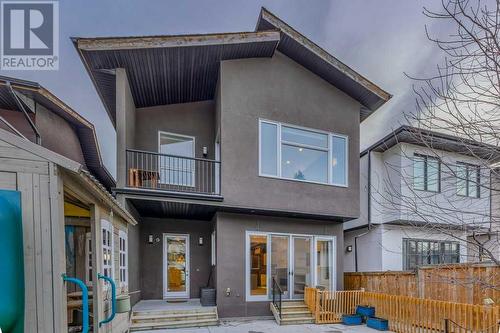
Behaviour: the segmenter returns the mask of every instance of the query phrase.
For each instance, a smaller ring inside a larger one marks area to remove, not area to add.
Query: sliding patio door
[[[334,266],[333,245],[333,238],[323,238],[319,237],[315,239],[315,283],[316,287],[326,290],[334,290],[334,279],[333,275],[334,271],[333,264]]]
[[[291,271],[289,263],[290,259],[289,242],[289,236],[277,235],[271,235],[271,264],[270,262],[271,270],[271,289],[270,291],[272,294],[273,280],[277,283],[283,292],[282,297],[287,300],[290,296],[289,289],[289,276]]]
[[[311,286],[312,280],[311,247],[312,241],[312,237],[292,236],[292,257],[293,267],[291,275],[291,284],[292,290],[291,297],[294,299],[302,299],[304,296],[304,290],[305,286]]]

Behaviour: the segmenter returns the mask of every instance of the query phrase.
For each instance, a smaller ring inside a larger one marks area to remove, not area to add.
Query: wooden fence
[[[367,291],[383,293],[462,303],[477,304],[483,304],[484,299],[491,298],[496,304],[500,304],[500,266],[488,264],[459,264],[455,265],[432,266],[422,267],[415,271],[398,271],[378,272],[344,273],[344,289],[349,290],[356,290],[363,289]]]
[[[499,329],[500,313],[500,306],[487,306],[448,302],[404,296],[358,291],[321,291],[314,288],[305,288],[305,302],[313,314],[317,323],[339,323],[343,314],[354,314],[357,305],[367,305],[374,306],[376,310],[376,316],[388,319],[390,330],[400,333],[420,333],[441,332],[445,330],[445,319],[448,320],[448,332],[459,333],[473,332],[478,333],[497,333]]]

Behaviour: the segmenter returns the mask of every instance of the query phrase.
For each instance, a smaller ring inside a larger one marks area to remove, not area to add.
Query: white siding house
[[[490,223],[490,209],[489,170],[480,167],[486,164],[476,156],[471,156],[458,148],[457,144],[450,145],[450,137],[443,139],[431,149],[405,133],[415,129],[402,127],[361,154],[360,173],[360,218],[344,223],[345,261],[345,271],[378,271],[412,269],[417,265],[458,262],[474,260],[474,254],[467,242],[467,237],[472,230],[479,230]]]

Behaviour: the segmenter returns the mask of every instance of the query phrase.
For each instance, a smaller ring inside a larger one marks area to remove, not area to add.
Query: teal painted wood
[[[82,319],[83,323],[82,324],[82,328],[81,332],[84,333],[88,333],[89,331],[89,316],[88,295],[88,289],[86,285],[80,280],[76,278],[68,277],[64,274],[63,273],[62,277],[64,281],[71,282],[76,284],[81,288],[82,292],[82,311],[83,309]]]
[[[99,327],[100,327],[104,324],[111,322],[114,318],[116,314],[116,286],[114,280],[104,275],[100,274],[98,274],[98,279],[103,279],[110,283],[111,287],[111,294],[112,292],[111,299],[111,315],[107,318],[100,322],[99,323]]]
[[[24,332],[25,289],[24,282],[23,234],[22,229],[21,198],[21,192],[9,190],[0,190],[0,251],[2,258],[0,261],[0,327],[3,332],[20,333]]]

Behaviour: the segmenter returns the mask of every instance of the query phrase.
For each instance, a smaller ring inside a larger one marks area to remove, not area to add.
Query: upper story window
[[[347,186],[348,172],[348,162],[347,158],[348,140],[347,136],[340,135],[321,131],[302,128],[295,126],[264,120],[259,120],[260,138],[259,146],[260,152],[259,160],[260,170],[260,175],[303,181],[343,186]]]
[[[465,196],[475,198],[480,198],[480,168],[479,166],[461,162],[457,162],[457,194],[461,196]]]
[[[440,161],[438,158],[419,154],[414,154],[413,173],[413,183],[414,189],[419,190],[435,192],[440,192]]]

